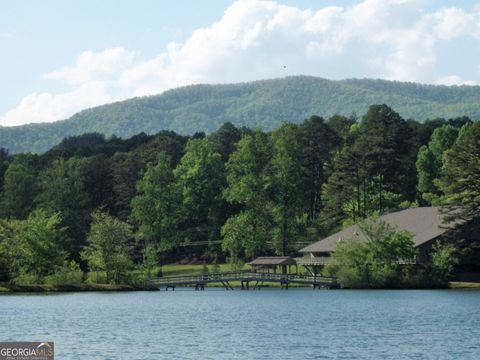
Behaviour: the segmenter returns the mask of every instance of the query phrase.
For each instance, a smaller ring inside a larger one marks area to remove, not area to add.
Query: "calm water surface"
[[[56,359],[382,359],[480,359],[480,291],[402,291],[294,290],[228,291],[216,289],[200,292],[181,290],[166,292],[104,293],[86,293],[39,295],[0,295],[0,340],[55,341]]]

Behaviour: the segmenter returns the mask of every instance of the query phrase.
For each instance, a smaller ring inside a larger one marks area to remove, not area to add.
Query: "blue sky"
[[[370,77],[438,84],[480,84],[480,1],[415,0],[303,1],[280,0],[276,1],[246,0],[177,1],[63,0],[1,0],[0,23],[0,124],[7,126],[64,119],[81,109],[131,97],[160,93],[169,88],[201,82],[208,83],[234,82],[301,74],[312,75],[333,79]]]

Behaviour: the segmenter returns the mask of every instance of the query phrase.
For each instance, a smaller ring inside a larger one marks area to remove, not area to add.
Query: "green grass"
[[[162,266],[163,276],[181,276],[198,275],[202,274],[203,269],[203,265],[180,265],[173,264],[167,265]],[[233,271],[230,264],[219,264],[220,272],[228,272]],[[208,265],[209,272],[213,272],[213,265]],[[246,270],[250,269],[249,265],[245,265],[242,269]]]
[[[5,293],[13,291],[9,288],[4,286],[0,286],[0,293]]]
[[[186,276],[201,275],[203,270],[203,265],[181,265],[171,264],[162,266],[163,276]],[[230,264],[219,264],[220,272],[229,272],[233,271]],[[267,282],[262,285],[265,287],[279,288],[281,285],[278,283],[267,283]],[[240,281],[230,282],[230,285],[235,288],[240,288],[241,286]],[[223,287],[222,283],[212,283],[207,285],[210,287]],[[289,287],[298,287],[303,288],[307,286],[300,284],[290,284]],[[244,264],[242,270],[251,270],[250,266]],[[213,265],[208,265],[209,272],[213,272]],[[256,284],[253,280],[250,284],[250,290]]]
[[[449,288],[454,289],[480,289],[480,282],[450,282],[449,284]]]
[[[0,286],[0,293],[11,293],[20,292],[24,293],[51,292],[74,292],[97,291],[128,291],[151,290],[158,290],[154,287],[128,285],[104,284],[89,284],[61,285],[31,284],[26,285],[4,285]]]

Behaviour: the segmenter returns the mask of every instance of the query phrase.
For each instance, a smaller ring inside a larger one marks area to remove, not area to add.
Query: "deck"
[[[259,289],[266,283],[278,283],[284,289],[288,289],[290,284],[298,284],[306,286],[310,286],[315,289],[326,288],[334,288],[339,287],[334,278],[295,274],[278,274],[263,272],[240,271],[236,272],[210,273],[192,276],[170,276],[158,278],[151,280],[149,284],[162,288],[175,290],[176,287],[195,287],[195,290],[203,290],[209,284],[221,284],[227,290],[233,290],[230,282],[240,282],[240,287],[242,290]]]

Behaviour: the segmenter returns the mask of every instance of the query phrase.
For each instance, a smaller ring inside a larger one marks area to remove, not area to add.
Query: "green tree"
[[[480,123],[477,122],[463,127],[453,147],[445,152],[441,180],[439,183],[440,188],[445,194],[445,204],[454,209],[453,218],[461,219],[465,221],[479,220],[480,208]]]
[[[228,218],[221,231],[224,239],[223,248],[230,253],[230,259],[240,259],[245,256],[251,258],[263,250],[269,237],[269,230],[271,221],[267,207],[268,197],[265,187],[266,183],[265,168],[270,158],[268,136],[257,130],[253,135],[246,135],[238,142],[236,151],[232,153],[226,167],[228,185],[224,192],[225,199],[232,204],[240,204],[242,208],[240,212]]]
[[[14,279],[21,273],[27,271],[25,260],[27,252],[26,245],[22,235],[24,229],[24,225],[23,221],[14,219],[6,220],[8,219],[0,219],[0,278],[4,281],[8,281]]]
[[[182,235],[186,241],[190,242],[218,240],[220,237],[220,228],[224,221],[222,192],[225,184],[225,178],[224,169],[220,154],[214,152],[211,143],[207,138],[190,140],[187,144],[186,151],[179,164],[174,171],[175,178],[182,192],[183,202],[184,221],[183,226],[185,230]]]
[[[458,129],[450,125],[446,124],[441,127],[434,130],[428,146],[422,146],[419,151],[416,163],[418,181],[417,190],[421,193],[423,200],[430,204],[432,203],[438,202],[438,198],[441,194],[440,190],[435,184],[441,176],[441,170],[443,163],[443,156],[446,150],[450,149],[453,146],[458,135]]]
[[[271,209],[273,217],[273,242],[276,253],[282,255],[286,255],[295,248],[295,242],[299,237],[301,225],[304,219],[302,210],[302,206],[305,202],[306,195],[302,185],[301,149],[296,136],[297,126],[289,123],[284,123],[280,128],[273,132],[272,137],[272,157],[269,166],[267,183],[270,192],[271,202]]]
[[[142,266],[144,270],[146,273],[147,279],[151,279],[153,275],[154,276],[157,276],[157,272],[156,272],[158,264],[158,250],[155,244],[147,244],[143,252],[143,259]]]
[[[30,164],[30,160],[28,155],[20,154],[15,157],[6,170],[5,175],[3,189],[0,202],[0,216],[6,218],[25,219],[32,209],[35,195],[36,181],[34,170]]]
[[[242,131],[234,126],[231,122],[226,122],[215,132],[210,135],[209,138],[212,143],[213,149],[216,152],[220,154],[224,163],[228,161],[230,155],[235,149],[235,145],[240,139],[242,135]]]
[[[84,243],[89,221],[89,199],[85,187],[85,180],[84,171],[87,160],[85,159],[71,158],[66,161],[62,159],[54,161],[50,167],[40,172],[38,180],[40,189],[40,192],[35,200],[38,207],[45,210],[49,213],[61,213],[62,224],[67,227],[68,241],[64,248],[74,257],[78,257],[79,252]]]
[[[364,196],[368,197],[370,192],[375,201],[371,206],[381,213],[386,209],[397,206],[403,200],[413,200],[415,193],[415,168],[411,158],[412,154],[410,140],[412,133],[411,128],[399,115],[386,105],[373,105],[369,109],[362,120],[358,135],[352,148],[360,156],[361,170],[361,175],[363,179]],[[391,194],[399,194],[398,203],[390,203]]]
[[[342,140],[335,130],[325,123],[323,119],[317,116],[312,116],[301,124],[298,129],[298,139],[300,150],[300,157],[303,170],[303,187],[307,195],[309,217],[311,221],[315,220],[321,209],[322,202],[321,195],[321,189],[331,172],[331,162],[333,153],[335,149],[341,146]]]
[[[2,190],[3,186],[4,175],[7,167],[8,165],[8,161],[7,161],[9,157],[8,152],[8,150],[2,147],[0,147],[0,191]]]
[[[130,214],[131,208],[131,203],[136,193],[136,184],[140,176],[142,169],[142,164],[138,161],[138,157],[132,152],[126,153],[117,153],[112,158],[113,189],[114,195],[114,207],[116,211],[112,212],[122,220],[127,220]]]
[[[39,209],[31,213],[24,223],[24,229],[22,236],[25,243],[25,264],[27,267],[27,271],[34,274],[40,278],[54,272],[55,268],[61,266],[65,260],[67,255],[63,247],[66,230],[62,225],[61,216],[57,213],[50,215],[46,211]]]
[[[65,229],[61,227],[61,220],[58,214],[49,215],[43,210],[34,210],[26,220],[2,220],[0,223],[0,252],[1,258],[6,264],[3,269],[4,274],[7,273],[9,278],[17,278],[21,275],[29,275],[35,281],[40,281],[42,277],[52,274],[57,266],[61,266],[66,258],[66,253],[62,247],[65,235]]]
[[[182,195],[179,187],[176,183],[174,175],[170,165],[170,160],[165,153],[161,153],[159,157],[158,163],[150,165],[144,175],[137,183],[137,194],[132,201],[132,210],[131,217],[138,226],[138,237],[144,240],[146,244],[151,243],[156,245],[159,249],[164,251],[172,249],[178,242],[179,224],[181,220],[182,212]]]
[[[132,200],[136,194],[136,186],[149,164],[158,162],[159,153],[166,153],[170,160],[170,165],[173,169],[177,165],[184,152],[184,145],[186,138],[169,131],[163,131],[155,135],[151,140],[146,143],[142,140],[139,146],[126,153],[116,153],[112,159],[113,186],[115,202],[113,215],[114,214],[124,221],[129,218],[131,210]],[[127,140],[131,142],[134,138]]]
[[[82,259],[86,261],[91,271],[105,271],[107,283],[121,283],[126,281],[128,272],[133,268],[133,263],[131,259],[132,248],[130,244],[133,234],[128,224],[117,219],[106,213],[95,211],[92,215],[92,224],[87,239],[87,244],[82,252]]]
[[[322,194],[323,210],[321,214],[321,222],[327,231],[334,229],[341,220],[346,219],[355,223],[360,219],[371,213],[372,209],[368,207],[366,199],[364,195],[364,186],[363,174],[361,166],[361,155],[355,152],[353,148],[354,141],[358,135],[358,125],[355,125],[350,128],[349,132],[346,136],[344,146],[334,155],[333,162],[333,171],[322,188]]]
[[[344,139],[348,136],[351,126],[357,123],[357,119],[355,114],[349,117],[347,117],[339,115],[335,115],[327,119],[327,125],[337,133],[340,137]]]
[[[429,283],[433,286],[442,287],[446,287],[454,272],[455,266],[458,262],[457,253],[457,249],[451,244],[443,244],[438,242],[433,245],[431,256],[431,260],[426,270],[426,275],[427,273]]]
[[[83,172],[84,176],[84,187],[88,195],[90,207],[94,209],[103,207],[112,210],[114,209],[113,202],[114,202],[113,183],[113,173],[110,158],[104,155],[97,155],[87,158]]]
[[[332,255],[332,261],[327,267],[326,272],[337,277],[342,286],[354,288],[368,288],[403,287],[408,276],[404,265],[414,261],[416,253],[412,239],[413,235],[405,231],[400,231],[388,223],[378,220],[368,220],[358,225],[360,233],[357,237],[344,240],[338,243]]]
[[[413,201],[415,193],[415,169],[412,158],[417,152],[410,140],[413,131],[407,123],[396,113],[386,105],[371,106],[359,125],[352,125],[346,137],[344,147],[335,155],[334,164],[334,170],[323,189],[327,211],[321,216],[327,219],[328,224],[346,218],[350,223],[377,213],[381,213],[386,209],[399,207],[403,201]]]

